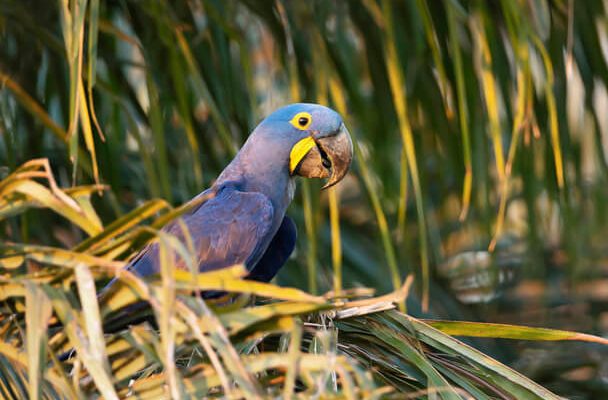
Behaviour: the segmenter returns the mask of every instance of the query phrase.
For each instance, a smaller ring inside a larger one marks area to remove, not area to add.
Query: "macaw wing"
[[[274,211],[270,200],[263,194],[251,192],[242,192],[231,186],[227,186],[219,189],[215,196],[190,213],[182,216],[183,225],[176,220],[163,229],[177,237],[186,244],[183,226],[187,228],[198,258],[199,272],[214,270],[242,263],[248,265],[255,263],[260,258],[269,242],[268,238],[271,228]],[[147,247],[131,264],[129,268],[141,276],[145,276],[158,273],[160,269],[158,250],[158,242]],[[184,260],[177,258],[175,267],[186,269]]]
[[[280,226],[266,250],[258,262],[252,269],[248,276],[249,279],[265,282],[269,282],[274,277],[278,271],[285,263],[293,251],[295,247],[297,236],[297,232],[295,224],[289,216],[285,216]]]

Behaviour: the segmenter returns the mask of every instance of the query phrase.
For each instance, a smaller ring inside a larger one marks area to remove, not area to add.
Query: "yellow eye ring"
[[[300,130],[305,130],[309,128],[312,122],[312,116],[307,112],[299,112],[289,121],[291,125]]]

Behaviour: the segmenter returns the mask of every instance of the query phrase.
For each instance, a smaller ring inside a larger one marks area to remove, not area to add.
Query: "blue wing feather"
[[[215,196],[190,213],[181,217],[198,252],[199,272],[210,271],[242,263],[250,267],[256,264],[268,246],[272,232],[272,225],[274,210],[271,202],[265,195],[255,192],[243,192],[233,185],[223,185],[217,192]],[[129,268],[141,276],[147,276],[159,272],[158,243],[147,247],[131,264]],[[184,236],[181,225],[175,222],[168,225],[164,230],[183,240]],[[182,260],[177,260],[177,268],[187,268]]]

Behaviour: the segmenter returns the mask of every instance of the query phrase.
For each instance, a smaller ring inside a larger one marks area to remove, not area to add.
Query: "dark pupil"
[[[304,117],[300,117],[298,120],[299,125],[304,126],[308,123],[308,118]]]

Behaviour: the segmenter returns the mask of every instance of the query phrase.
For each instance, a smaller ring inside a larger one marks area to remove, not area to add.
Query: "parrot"
[[[297,234],[294,221],[285,214],[294,197],[296,177],[327,179],[323,188],[331,187],[341,181],[348,172],[353,156],[353,143],[341,116],[330,108],[318,104],[297,103],[282,107],[271,113],[255,128],[229,165],[221,172],[212,186],[195,197],[193,202],[200,196],[208,196],[208,200],[197,206],[181,217],[183,224],[177,222],[170,223],[163,230],[184,241],[183,223],[187,228],[193,244],[199,272],[212,271],[242,263],[248,271],[247,279],[265,282],[270,281],[285,263],[295,248]],[[158,243],[152,243],[143,249],[126,267],[141,278],[160,273],[159,250]],[[176,268],[186,269],[185,261],[177,259]]]
[[[178,219],[166,225],[163,230],[185,242],[184,224],[194,247],[199,272],[206,272],[241,264],[248,270],[247,279],[268,283],[285,263],[295,248],[296,240],[296,226],[286,212],[294,197],[296,177],[327,179],[322,188],[328,188],[340,182],[346,175],[351,165],[353,154],[353,145],[350,134],[339,113],[325,106],[308,103],[296,103],[279,108],[259,123],[230,163],[220,174],[212,185],[191,200],[193,206]],[[104,333],[115,333],[130,325],[145,321],[155,326],[155,318],[145,300],[114,310],[102,308],[102,314],[112,315],[104,320],[103,329]],[[160,273],[159,244],[153,241],[141,250],[125,267],[142,278]],[[98,297],[102,306],[119,285],[115,285],[118,279],[114,278],[101,291]],[[59,356],[59,360],[66,361],[76,353],[72,348]],[[187,269],[185,261],[177,258],[175,268]],[[212,298],[223,294],[217,292],[201,293],[204,298]],[[62,329],[58,324],[55,328],[59,333]]]
[[[308,103],[296,103],[277,109],[258,124],[233,159],[219,175],[212,186],[192,199],[193,207],[178,219],[166,225],[163,230],[185,242],[184,224],[193,243],[199,272],[206,272],[241,264],[247,268],[247,279],[268,283],[286,262],[296,246],[296,225],[286,212],[294,197],[296,177],[327,179],[322,188],[328,188],[340,182],[346,175],[352,162],[353,146],[350,134],[339,114],[326,106]],[[131,324],[143,321],[154,323],[147,302],[138,302],[112,313],[114,317],[104,320],[104,333],[114,333]],[[160,273],[159,244],[153,241],[141,250],[125,267],[138,276],[143,278]],[[103,304],[117,286],[115,278],[103,288],[98,297]],[[176,268],[187,269],[184,259],[176,259]],[[74,354],[73,349],[59,356],[64,362]],[[201,293],[204,298],[222,296],[219,292]],[[202,195],[206,201],[197,202]]]

